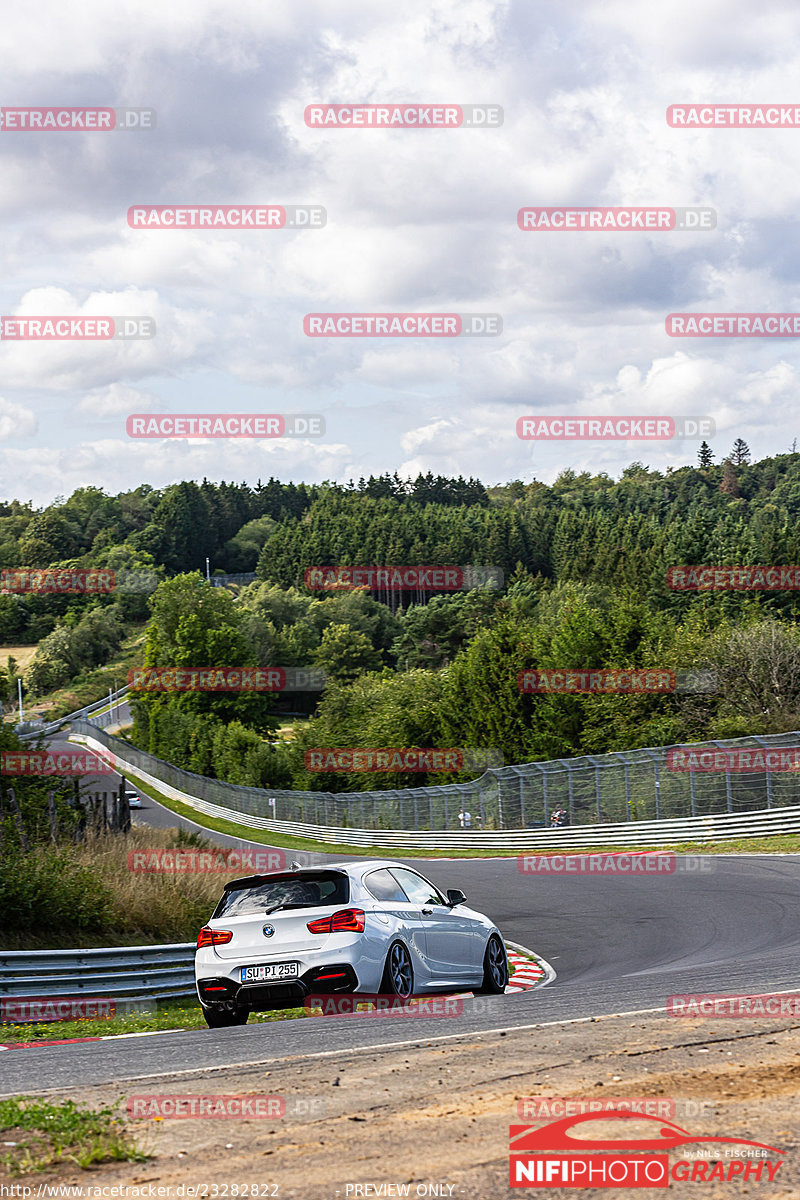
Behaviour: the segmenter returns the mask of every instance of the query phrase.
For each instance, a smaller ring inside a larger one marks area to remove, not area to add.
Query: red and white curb
[[[556,977],[556,972],[545,960],[527,948],[506,940],[505,942],[509,963],[514,969],[505,990],[506,994],[520,993],[552,982]]]

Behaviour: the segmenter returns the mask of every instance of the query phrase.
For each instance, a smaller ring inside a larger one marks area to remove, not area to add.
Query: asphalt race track
[[[551,1022],[664,1009],[668,995],[694,992],[747,994],[800,989],[800,856],[679,856],[675,873],[631,876],[520,873],[516,859],[410,861],[440,886],[462,887],[470,905],[490,915],[507,938],[539,952],[556,970],[558,978],[545,988],[508,996],[466,1000],[459,1019],[393,1018],[389,1021],[361,1021],[357,1018],[304,1019],[218,1030],[195,1030],[1,1052],[0,1057],[0,1094],[126,1081],[175,1072],[207,1073],[216,1068],[358,1049],[390,1043],[415,1042],[529,1025],[533,1042],[548,1038],[550,1030],[532,1027]],[[145,807],[136,818],[161,827],[187,823],[144,796]],[[213,840],[240,848],[247,844],[209,833]],[[108,787],[117,777],[106,777],[99,786]]]

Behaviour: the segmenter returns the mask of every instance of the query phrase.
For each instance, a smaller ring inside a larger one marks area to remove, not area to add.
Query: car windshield
[[[330,905],[345,905],[349,899],[349,878],[343,873],[320,871],[246,882],[240,887],[235,887],[225,892],[212,917],[247,915],[261,915],[287,908],[312,908]]]

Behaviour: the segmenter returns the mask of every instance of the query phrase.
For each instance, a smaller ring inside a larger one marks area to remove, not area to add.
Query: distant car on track
[[[142,801],[138,793],[132,792],[126,792],[125,794],[129,807],[139,809],[143,808]]]
[[[386,994],[406,999],[416,993],[463,989],[496,994],[504,992],[509,973],[505,946],[499,931],[489,918],[465,906],[464,892],[449,889],[446,897],[417,871],[393,860],[376,859],[281,871],[229,881],[210,920],[198,936],[195,969],[197,990],[207,1024],[213,1028],[246,1023],[249,1013],[298,1006],[308,995],[353,993]]]

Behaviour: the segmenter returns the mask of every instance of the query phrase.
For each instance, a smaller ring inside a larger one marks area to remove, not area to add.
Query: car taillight
[[[197,939],[197,949],[202,948],[229,943],[232,939],[233,935],[232,931],[222,930],[214,930],[209,927],[204,927],[200,932]]]
[[[363,932],[365,927],[365,915],[363,910],[351,909],[343,909],[330,916],[307,923],[307,927],[310,932],[317,934],[337,932]]]

